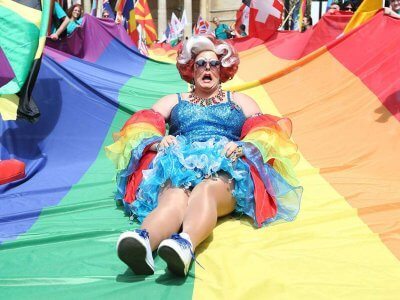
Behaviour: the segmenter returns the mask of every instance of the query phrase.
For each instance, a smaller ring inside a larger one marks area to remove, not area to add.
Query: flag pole
[[[285,22],[283,22],[281,27],[284,27],[286,23],[293,13],[294,10],[297,4],[297,2],[298,4],[300,0],[297,0],[292,7],[284,21]]]

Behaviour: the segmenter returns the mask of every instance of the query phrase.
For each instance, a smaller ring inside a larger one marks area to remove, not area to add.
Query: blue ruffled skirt
[[[236,201],[235,212],[249,216],[254,220],[254,224],[257,225],[255,213],[254,186],[251,176],[249,165],[240,159],[234,162],[222,154],[225,145],[230,141],[226,138],[216,139],[212,138],[204,142],[191,142],[184,137],[178,136],[176,145],[171,146],[158,153],[148,170],[143,170],[143,178],[136,195],[136,200],[125,208],[141,223],[150,212],[157,207],[159,193],[166,184],[191,190],[205,178],[218,177],[218,173],[226,173],[234,183],[232,194]],[[277,200],[277,214],[272,218],[265,220],[261,225],[275,224],[285,221],[293,221],[299,211],[302,190],[302,186],[292,186],[276,171],[268,164],[263,164],[261,155],[254,146],[244,145],[244,153],[249,161],[256,167],[264,183],[269,194]]]
[[[228,175],[230,179],[234,181],[234,187],[232,194],[236,201],[236,212],[245,214],[255,219],[254,206],[254,185],[250,173],[249,166],[240,159],[234,162],[222,154],[225,145],[230,141],[226,138],[216,139],[212,138],[204,142],[194,142],[190,143],[185,137],[178,136],[176,145],[171,146],[158,153],[151,165],[150,169],[143,171],[143,179],[139,187],[136,199],[133,203],[131,209],[135,217],[141,222],[157,205],[157,201],[159,193],[162,187],[168,183],[175,187],[181,187],[190,190],[206,178],[214,177],[218,177],[218,173],[222,172]]]

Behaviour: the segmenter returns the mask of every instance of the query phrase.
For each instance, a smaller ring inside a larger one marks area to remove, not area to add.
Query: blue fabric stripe
[[[1,159],[15,158],[26,162],[26,178],[0,187],[0,243],[14,239],[20,234],[24,233],[33,225],[43,208],[50,206],[57,205],[75,183],[77,183],[96,159],[118,108],[118,92],[125,82],[133,76],[140,76],[146,60],[139,56],[128,64],[120,63],[126,67],[126,73],[120,73],[101,65],[103,61],[119,61],[107,50],[95,65],[75,58],[67,60],[60,64],[48,57],[44,57],[33,95],[40,109],[42,116],[37,124],[29,124],[23,121],[0,121],[0,132],[1,136],[0,155]],[[126,61],[125,56],[120,59]]]

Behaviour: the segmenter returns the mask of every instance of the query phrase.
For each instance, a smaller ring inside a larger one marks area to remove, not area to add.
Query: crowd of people
[[[333,14],[340,11],[343,12],[350,12],[354,13],[356,11],[363,1],[364,0],[346,0],[344,1],[340,0],[336,0],[332,2],[331,3],[330,5],[327,9],[327,13],[332,14]],[[385,2],[384,13],[391,16],[396,18],[400,18],[400,0],[386,0]]]
[[[330,5],[327,9],[327,13],[332,14],[333,14],[340,11],[345,12],[343,11],[354,13],[362,2],[362,0],[356,0],[350,1],[348,0],[344,1],[338,0],[334,0],[336,1],[332,1]]]
[[[348,1],[350,0],[343,1],[339,0],[335,0],[327,7],[326,14],[336,14],[341,12],[354,13],[362,3],[362,0],[356,0]],[[388,15],[397,19],[400,19],[400,0],[389,0],[385,2],[384,14]],[[311,16],[305,15],[302,22],[302,33],[312,27],[313,23]]]
[[[83,9],[80,4],[75,4],[68,9],[67,14],[57,1],[54,4],[50,38],[54,40],[70,35],[77,28],[82,25]],[[224,23],[222,23],[218,17],[214,17],[212,21],[215,27],[212,31],[216,38],[222,40],[238,37],[244,37],[248,35],[248,29],[244,23],[237,27],[233,24],[230,26]],[[339,12],[345,12],[354,13],[363,1],[361,0],[334,0],[327,9],[327,14],[335,14]],[[400,0],[387,0],[385,4],[384,11],[385,14],[395,18],[400,19]],[[301,31],[303,32],[311,28],[313,24],[313,20],[310,14],[306,14],[303,18],[301,26]],[[102,12],[102,18],[111,18],[112,13],[105,9]],[[115,19],[115,23],[119,24],[123,22],[123,18],[122,15],[117,13]]]

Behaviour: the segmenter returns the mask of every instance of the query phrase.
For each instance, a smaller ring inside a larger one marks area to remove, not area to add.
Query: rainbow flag
[[[2,121],[0,155],[11,154],[27,163],[27,178],[0,187],[0,295],[6,299],[43,298],[113,299],[117,297],[144,299],[395,299],[400,293],[400,253],[399,226],[400,202],[400,144],[399,63],[400,21],[378,13],[368,22],[344,36],[334,39],[305,55],[293,46],[294,54],[272,42],[256,44],[256,40],[243,38],[239,45],[241,63],[237,76],[224,87],[252,95],[264,112],[292,118],[293,124],[293,137],[299,148],[301,159],[296,171],[304,189],[302,205],[298,218],[293,222],[257,229],[245,218],[237,219],[229,216],[220,220],[213,234],[196,251],[196,257],[204,269],[192,264],[188,278],[177,278],[168,273],[164,262],[155,256],[156,274],[147,277],[136,276],[117,258],[115,244],[120,232],[137,227],[113,202],[113,165],[106,157],[103,147],[112,143],[112,133],[118,131],[133,112],[150,106],[163,95],[187,90],[188,86],[180,78],[171,56],[146,58],[121,37],[115,38],[109,26],[96,26],[98,34],[95,52],[89,40],[78,56],[47,46],[34,94],[45,118],[33,126]],[[102,22],[88,15],[88,26]]]

